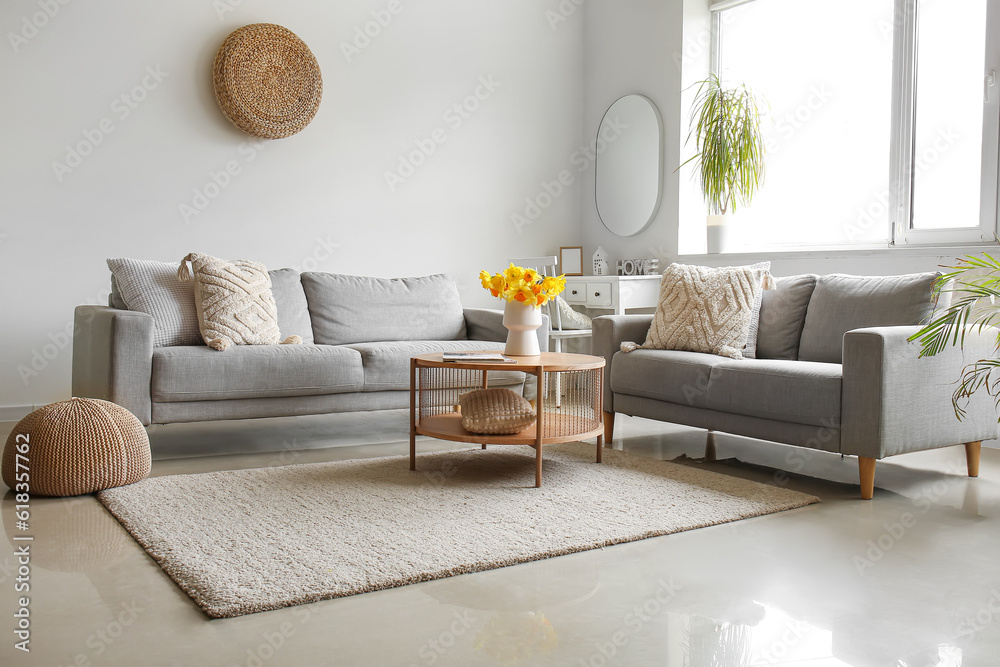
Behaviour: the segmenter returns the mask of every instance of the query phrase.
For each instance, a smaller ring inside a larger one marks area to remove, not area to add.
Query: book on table
[[[443,352],[443,361],[460,362],[477,362],[500,363],[516,363],[516,360],[505,356],[499,352]]]

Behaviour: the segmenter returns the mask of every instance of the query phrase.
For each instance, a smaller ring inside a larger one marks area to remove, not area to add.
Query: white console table
[[[566,276],[566,286],[563,296],[569,304],[598,309],[611,309],[616,315],[624,314],[626,309],[653,308],[657,307],[661,275],[639,276]]]

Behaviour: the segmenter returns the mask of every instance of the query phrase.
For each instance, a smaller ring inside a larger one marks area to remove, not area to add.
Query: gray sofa
[[[969,332],[963,348],[953,347],[934,357],[918,359],[919,345],[907,340],[932,311],[931,289],[936,273],[905,276],[876,277],[802,275],[776,279],[778,289],[764,291],[757,337],[757,358],[738,360],[688,351],[640,349],[627,353],[620,351],[622,341],[644,342],[653,315],[600,316],[593,321],[593,353],[605,356],[609,368],[605,390],[605,443],[612,441],[615,413],[631,415],[858,457],[862,498],[872,498],[876,460],[894,455],[965,443],[970,477],[977,475],[981,441],[998,437],[998,423],[992,399],[984,390],[974,395],[962,422],[955,417],[950,396],[965,364],[994,356],[996,336]]]
[[[270,272],[282,338],[294,334],[303,337],[302,345],[234,346],[221,353],[202,344],[154,347],[154,316],[128,309],[114,285],[109,306],[77,306],[75,313],[72,383],[73,395],[109,400],[128,408],[144,425],[155,424],[407,408],[409,404],[409,358],[414,355],[434,351],[502,350],[507,331],[502,324],[503,311],[462,307],[454,280],[443,275],[393,280],[282,269]],[[496,384],[523,384],[524,374],[500,371]],[[548,328],[547,317],[538,332],[541,349],[547,349]]]

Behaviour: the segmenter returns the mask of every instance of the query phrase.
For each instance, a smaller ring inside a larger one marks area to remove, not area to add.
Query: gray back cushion
[[[810,300],[800,341],[799,358],[803,360],[842,363],[843,336],[847,331],[864,327],[922,324],[934,310],[933,293],[934,282],[941,274],[936,272],[896,276],[866,277],[836,274],[819,277]]]
[[[408,340],[456,340],[466,338],[465,320],[457,286],[452,277],[442,274],[413,278],[387,279],[325,273],[307,272],[302,274],[302,282],[308,302],[315,342],[321,344],[340,344]]]
[[[277,309],[277,320],[281,338],[286,338],[291,335],[297,335],[301,337],[304,344],[314,344],[314,338],[308,304],[301,280],[299,272],[290,268],[267,271],[272,283],[271,289]]]
[[[809,302],[818,278],[814,273],[776,278],[776,289],[763,291],[757,338],[757,358],[792,360],[798,359],[799,344]]]

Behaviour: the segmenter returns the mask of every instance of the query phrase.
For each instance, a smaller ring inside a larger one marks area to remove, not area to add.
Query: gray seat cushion
[[[707,407],[707,391],[712,369],[726,362],[728,358],[710,354],[685,351],[637,349],[629,353],[617,352],[612,359],[610,377],[610,386],[615,393],[621,393],[702,408]]]
[[[500,342],[460,340],[462,341],[399,341],[351,344],[343,347],[357,351],[361,355],[364,371],[364,391],[408,390],[410,385],[409,369],[411,357],[419,354],[448,351],[472,351],[479,350],[502,351],[505,344]],[[491,385],[498,384],[521,383],[525,374],[517,372],[503,372],[503,364],[496,364],[497,371],[490,371]],[[477,383],[468,386],[479,386]]]
[[[776,289],[763,291],[757,334],[756,357],[760,359],[781,359],[794,360],[798,358],[799,343],[809,302],[819,276],[813,274],[775,278]]]
[[[841,363],[844,333],[854,329],[868,327],[922,324],[933,311],[935,305],[932,300],[934,282],[941,274],[937,272],[895,276],[867,277],[836,274],[820,276],[809,302],[799,347],[799,359],[824,362]]]
[[[204,346],[177,346],[154,349],[152,363],[151,394],[153,402],[170,402],[320,395],[361,391],[364,384],[361,353],[348,348],[317,345],[262,345],[258,346],[233,346],[222,353]]]
[[[314,340],[307,299],[301,281],[299,271],[289,268],[268,271],[272,284],[271,290],[276,304],[278,326],[282,340],[291,335],[300,335],[304,344],[312,344]]]
[[[443,274],[414,278],[387,279],[326,273],[306,272],[301,275],[308,303],[316,343],[334,345],[386,341],[458,340],[466,338],[465,320],[457,286],[452,278]]]
[[[773,420],[809,425],[832,427],[839,425],[841,410],[842,368],[840,364],[785,360],[757,360],[725,361],[712,368],[706,395],[706,407],[719,411]]]

